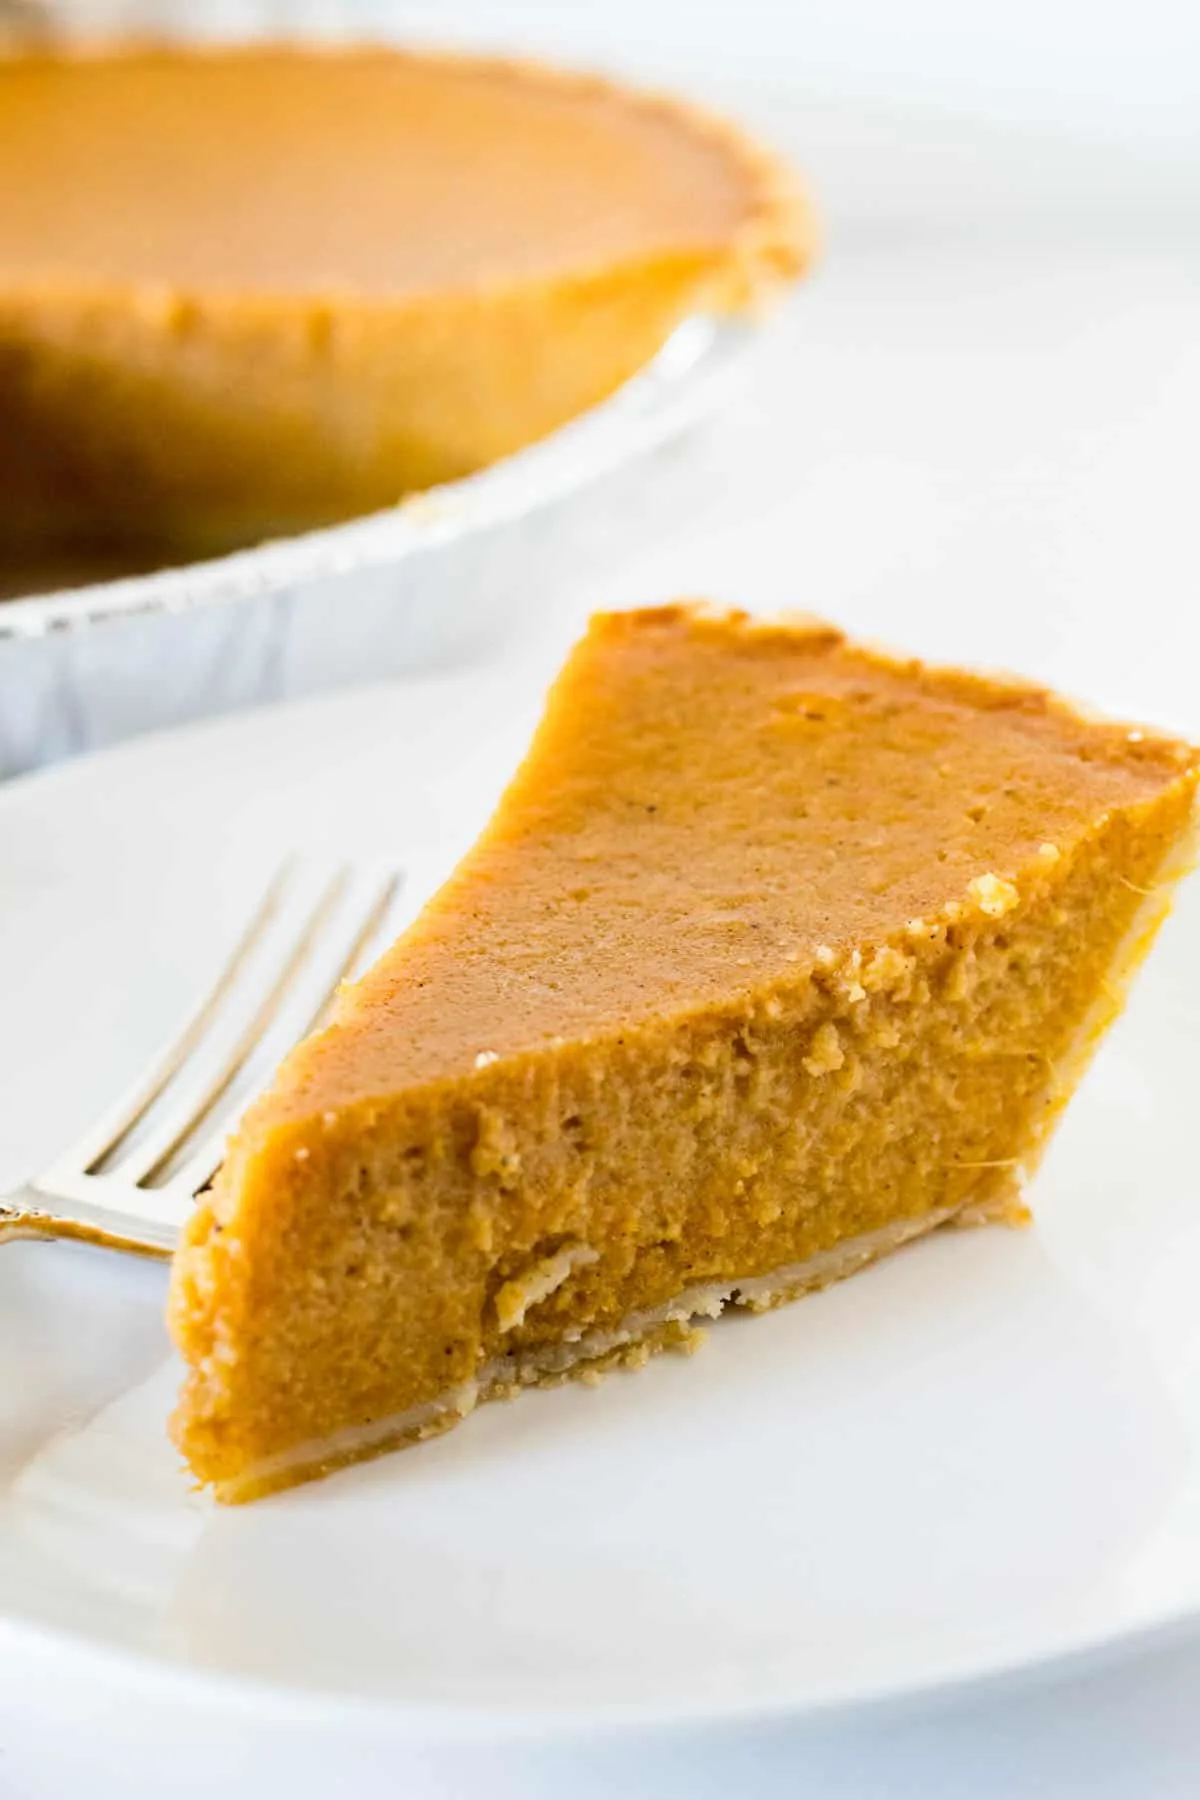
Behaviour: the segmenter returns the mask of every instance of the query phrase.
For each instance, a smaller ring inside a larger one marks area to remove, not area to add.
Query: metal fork
[[[275,873],[219,973],[167,1045],[115,1106],[51,1166],[0,1203],[0,1241],[13,1237],[72,1238],[149,1256],[169,1256],[198,1193],[208,1186],[221,1160],[227,1129],[243,1104],[265,1084],[288,1049],[323,1019],[340,984],[365,962],[382,936],[402,881],[396,868],[355,866],[308,858],[291,860]]]

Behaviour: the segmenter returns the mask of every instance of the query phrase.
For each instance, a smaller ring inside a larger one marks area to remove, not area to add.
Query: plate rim
[[[1165,1609],[1133,1625],[1114,1631],[1065,1631],[1034,1656],[1017,1651],[996,1656],[983,1653],[952,1668],[927,1670],[906,1680],[832,1685],[799,1698],[782,1683],[767,1692],[682,1699],[539,1705],[502,1699],[466,1702],[434,1697],[406,1699],[230,1672],[101,1640],[15,1612],[0,1599],[0,1660],[27,1647],[77,1664],[86,1678],[135,1682],[166,1702],[205,1703],[271,1723],[384,1728],[412,1742],[527,1743],[700,1727],[734,1727],[790,1722],[796,1724],[906,1711],[922,1702],[945,1704],[1093,1672],[1129,1658],[1200,1641],[1200,1603]]]

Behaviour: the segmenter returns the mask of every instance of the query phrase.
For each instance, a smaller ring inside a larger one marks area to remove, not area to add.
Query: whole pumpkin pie
[[[408,932],[340,1002],[332,1023],[298,1047],[236,1135],[213,1193],[195,1215],[173,1269],[171,1329],[191,1369],[173,1431],[194,1472],[225,1500],[243,1500],[446,1428],[485,1399],[695,1340],[695,1322],[734,1304],[757,1309],[821,1286],[950,1221],[1022,1218],[1020,1187],[1157,928],[1191,848],[1200,752],[1149,732],[1088,720],[1037,688],[899,661],[846,642],[834,628],[674,608],[597,618],[556,684],[534,744],[482,838]]]
[[[139,540],[196,552],[348,517],[475,470],[537,439],[607,395],[650,359],[687,314],[747,308],[805,263],[812,222],[785,169],[730,127],[684,105],[590,78],[517,64],[374,49],[310,50],[270,46],[203,52],[135,48],[87,56],[0,55],[0,540],[109,549]]]

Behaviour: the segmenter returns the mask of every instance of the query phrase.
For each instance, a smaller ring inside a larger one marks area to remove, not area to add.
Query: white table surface
[[[686,506],[666,510],[655,544],[629,557],[596,553],[570,592],[539,606],[521,643],[507,651],[516,680],[546,661],[592,605],[656,599],[679,592],[829,613],[853,630],[938,656],[1017,667],[1116,710],[1200,731],[1200,537],[1195,528],[1200,372],[1200,238],[1166,183],[1163,209],[1133,206],[1113,228],[1101,208],[1038,209],[1035,153],[1023,200],[999,181],[988,226],[976,230],[962,200],[972,176],[937,154],[935,130],[923,163],[910,144],[896,160],[897,195],[913,182],[950,196],[938,227],[925,235],[899,205],[894,238],[851,230],[708,447],[695,448]],[[123,1800],[148,1794],[257,1793],[518,1797],[819,1796],[821,1800],[1066,1800],[1182,1800],[1200,1793],[1200,1641],[1119,1656],[1105,1667],[910,1708],[690,1738],[487,1752],[469,1747],[414,1756],[372,1739],[334,1743],[318,1729],[268,1729],[245,1715],[189,1712],[119,1680],[75,1679],[49,1656],[13,1655],[0,1636],[0,1797],[4,1800]],[[853,155],[830,158],[830,179],[847,204],[866,191]],[[1160,121],[1165,137],[1188,130],[1182,72]]]

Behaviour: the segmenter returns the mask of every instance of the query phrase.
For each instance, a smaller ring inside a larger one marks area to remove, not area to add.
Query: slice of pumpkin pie
[[[769,623],[677,606],[597,618],[556,684],[532,749],[482,838],[408,932],[340,1002],[333,1022],[296,1049],[236,1135],[214,1193],[195,1215],[174,1268],[170,1321],[191,1370],[173,1430],[190,1465],[224,1500],[241,1501],[448,1427],[485,1398],[690,1339],[694,1323],[732,1304],[761,1308],[822,1285],[949,1220],[1021,1217],[1020,1187],[1162,917],[1190,849],[1200,752],[1149,732],[1090,720],[1038,688],[890,659],[814,622]]]

